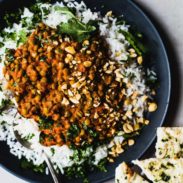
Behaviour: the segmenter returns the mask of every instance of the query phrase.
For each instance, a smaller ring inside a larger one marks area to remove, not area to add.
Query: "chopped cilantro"
[[[42,56],[40,59],[40,61],[44,61],[48,58],[46,56]]]
[[[106,166],[107,160],[107,159],[105,158],[101,160],[97,166],[98,169],[103,172],[107,172]]]
[[[180,144],[180,148],[183,149],[183,144]]]
[[[6,49],[5,53],[6,51],[6,58],[8,62],[10,62],[14,61],[14,50],[10,49]]]
[[[2,99],[2,101],[0,107],[0,115],[2,115],[2,114],[5,110],[9,108],[10,104],[11,106],[12,104],[11,100],[7,99]]]
[[[167,139],[162,139],[162,142],[167,142],[169,140]]]
[[[173,167],[175,166],[171,163],[169,162],[168,162],[167,165]]]
[[[42,129],[50,129],[52,127],[53,123],[53,121],[51,119],[42,117],[39,121],[39,127],[40,131]]]
[[[21,162],[21,168],[26,169],[31,169],[35,172],[44,173],[45,171],[46,165],[44,163],[39,165],[34,165],[32,161],[29,161],[25,159],[22,159]]]
[[[56,149],[52,148],[50,150],[52,154],[52,156],[55,154],[55,150]]]
[[[1,49],[4,45],[4,43],[0,42],[0,47]]]
[[[73,138],[77,136],[78,136],[79,132],[80,132],[80,128],[75,124],[72,124],[67,133],[67,138]]]
[[[31,133],[29,134],[25,137],[24,136],[24,140],[26,140],[27,141],[32,139],[35,135],[36,134]]]
[[[163,172],[162,171],[161,177],[163,181],[168,182],[169,181],[171,177]]]
[[[162,164],[161,167],[165,169],[169,168],[166,166],[167,165]]]
[[[6,121],[0,121],[0,125],[3,125],[7,123]]]

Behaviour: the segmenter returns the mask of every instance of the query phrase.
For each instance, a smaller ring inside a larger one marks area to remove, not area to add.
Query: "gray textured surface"
[[[169,110],[165,125],[176,126],[183,126],[183,90],[182,86],[183,82],[182,80],[183,76],[183,20],[182,22],[183,16],[183,0],[136,0],[136,2],[140,4],[147,13],[147,14],[151,16],[162,35],[164,41],[166,45],[170,60],[171,64],[173,80],[173,84],[172,88],[173,92],[172,99]],[[25,182],[15,177],[4,170],[0,167],[0,174],[1,182],[8,183],[25,183]],[[151,150],[144,156],[148,157],[151,156],[152,151]],[[112,180],[106,183],[113,183],[114,181]]]

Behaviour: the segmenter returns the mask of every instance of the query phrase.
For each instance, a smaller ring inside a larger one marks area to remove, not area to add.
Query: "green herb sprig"
[[[88,24],[85,24],[80,21],[72,12],[69,8],[65,7],[55,7],[55,10],[60,12],[62,14],[67,16],[68,20],[68,22],[66,23],[61,23],[58,27],[60,33],[64,33],[69,35],[74,39],[79,42],[83,42],[82,41],[89,38],[92,32],[94,32],[96,29],[96,27],[92,25]]]
[[[46,165],[44,163],[39,165],[34,165],[32,161],[29,161],[25,159],[22,159],[21,162],[20,166],[22,167],[20,168],[27,169],[31,169],[35,172],[44,173],[46,168]]]
[[[0,107],[0,115],[2,115],[4,111],[8,109],[11,104],[12,106],[12,104],[11,100],[7,99],[2,99],[2,101]]]
[[[137,37],[132,34],[132,33],[128,31],[120,30],[120,34],[121,32],[125,37],[126,39],[134,49],[138,55],[142,56],[142,55],[146,53],[147,50],[141,42],[142,41],[139,41]]]

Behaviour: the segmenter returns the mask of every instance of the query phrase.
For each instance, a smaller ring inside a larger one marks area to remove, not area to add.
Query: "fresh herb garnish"
[[[0,93],[2,90],[2,83],[0,83]],[[1,62],[1,61],[0,60],[0,62]]]
[[[126,133],[122,135],[125,139],[131,138],[136,136],[140,134],[139,133],[138,131],[135,132],[127,134]]]
[[[169,141],[167,140],[169,139],[163,139],[160,141],[165,142]]]
[[[168,162],[167,165],[173,167],[175,166],[171,163],[169,162]]]
[[[6,33],[6,38],[8,39],[12,39],[10,40],[16,41],[17,35],[17,33],[15,32],[9,32],[11,33]]]
[[[74,18],[75,19],[76,18],[74,14],[73,15],[72,10],[67,7],[65,7],[55,6],[55,9],[54,7],[55,11],[61,12],[60,13],[67,16],[68,18],[69,19]]]
[[[22,159],[21,162],[21,168],[26,169],[31,169],[35,172],[44,173],[46,168],[46,165],[44,163],[39,165],[34,165],[32,161],[29,161],[25,159]]]
[[[52,154],[52,156],[55,154],[55,150],[56,149],[52,148],[50,150]]]
[[[19,36],[18,45],[21,43],[25,43],[27,40],[27,35],[26,31],[22,29],[19,33]]]
[[[171,177],[163,172],[162,171],[161,177],[163,181],[168,182],[169,181]]]
[[[96,168],[100,170],[101,171],[106,172],[106,170],[105,166],[107,162],[107,159],[105,158],[100,161],[97,165],[94,164],[95,156],[94,157],[95,150],[93,146],[89,146],[84,148],[79,148],[81,149],[76,148],[73,146],[74,147],[70,147],[74,152],[73,156],[71,158],[72,161],[74,161],[74,164],[70,167],[64,169],[64,170],[66,174],[69,178],[74,178],[72,177],[81,178],[85,180],[82,182],[88,182],[87,173],[87,172],[92,171]]]
[[[1,49],[4,45],[4,43],[0,42],[0,47]]]
[[[96,139],[97,139],[99,135],[97,131],[92,128],[88,126],[84,123],[83,122],[83,127],[90,136]]]
[[[169,168],[165,165],[163,164],[162,163],[161,168],[165,169]]]
[[[6,51],[6,59],[9,63],[10,62],[14,61],[14,50],[10,49],[6,49],[5,53]]]
[[[181,145],[180,143],[180,148],[183,149],[183,142]]]
[[[71,139],[77,136],[78,136],[79,132],[80,132],[80,128],[75,124],[72,124],[67,133],[67,138]]]
[[[119,31],[124,35],[126,39],[135,50],[138,55],[142,55],[146,53],[147,50],[146,49],[142,43],[141,44],[141,40],[140,42],[137,37],[135,37],[132,33],[128,31],[129,32],[122,30]]]
[[[68,22],[66,23],[61,23],[58,27],[60,33],[64,33],[69,35],[79,42],[83,41],[84,40],[89,38],[92,32],[94,32],[96,29],[97,28],[91,25],[82,23],[71,11],[69,8],[65,7],[55,7],[55,10],[60,12],[62,14],[67,16],[68,20]]]
[[[27,141],[32,139],[35,135],[36,134],[31,133],[29,134],[25,137],[22,139]]]
[[[19,10],[15,13],[6,13],[4,17],[5,23],[6,21],[7,26],[12,27],[13,23],[18,22],[20,19],[22,12],[22,10],[21,9],[17,9]]]
[[[42,21],[42,15],[40,7],[38,3],[35,4],[30,7],[30,10],[34,13],[32,21],[35,25],[36,24]]]
[[[68,177],[71,178],[75,177],[78,178],[82,178],[83,180],[83,182],[88,182],[87,173],[89,171],[90,171],[94,170],[95,166],[92,162],[93,162],[94,159],[93,152],[91,152],[91,147],[86,147],[88,148],[82,149],[72,148],[73,151],[74,149],[74,153],[72,157],[71,156],[71,160],[75,162],[71,167],[68,167],[64,169],[65,172]]]
[[[46,60],[47,58],[47,57],[43,55],[44,56],[40,57],[40,61],[42,61],[42,62]]]
[[[147,85],[150,86],[155,86],[153,85],[157,84],[157,77],[155,73],[155,72],[148,70],[147,69],[146,78],[147,78],[146,81]]]
[[[107,160],[105,157],[104,159],[103,159],[98,163],[97,168],[101,171],[103,172],[107,172],[106,166]]]
[[[39,121],[39,129],[41,130],[46,129],[50,129],[52,127],[53,123],[53,121],[51,119],[42,117]]]
[[[1,116],[3,112],[8,109],[11,104],[12,106],[12,104],[11,100],[7,99],[2,99],[2,101],[0,107],[0,114]]]
[[[7,123],[6,121],[0,121],[0,125],[3,125]]]

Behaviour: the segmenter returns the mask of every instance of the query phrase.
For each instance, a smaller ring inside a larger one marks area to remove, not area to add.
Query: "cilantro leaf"
[[[55,8],[55,11],[61,12],[60,13],[65,15],[69,18],[74,18],[75,19],[76,18],[74,14],[72,13],[71,9],[70,9],[67,7],[65,7],[55,6],[54,10]]]
[[[22,29],[19,33],[19,36],[18,45],[21,43],[25,43],[27,40],[27,35],[26,31]]]
[[[67,7],[55,7],[60,13],[66,15],[68,18],[68,22],[66,23],[61,23],[58,27],[60,33],[64,33],[69,35],[73,37],[75,40],[80,42],[84,40],[89,38],[92,32],[96,30],[96,27],[91,25],[82,23]]]

